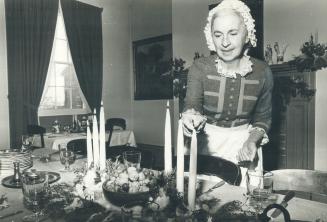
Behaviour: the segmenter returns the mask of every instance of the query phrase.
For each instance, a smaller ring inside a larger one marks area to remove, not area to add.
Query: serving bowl
[[[128,192],[116,191],[112,191],[108,189],[107,182],[110,180],[106,180],[102,185],[103,193],[106,199],[107,200],[111,203],[117,206],[122,206],[126,204],[128,204],[130,205],[134,203],[137,204],[144,203],[148,201],[150,197],[150,191],[142,192],[132,192],[134,193]]]

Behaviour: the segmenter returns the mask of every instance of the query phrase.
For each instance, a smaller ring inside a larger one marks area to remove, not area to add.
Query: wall
[[[100,1],[104,9],[102,17],[103,21],[103,60],[104,64],[103,71],[104,75],[103,82],[103,99],[106,118],[119,117],[124,117],[127,121],[127,128],[133,129],[133,119],[131,111],[131,85],[132,83],[130,71],[130,53],[131,45],[130,0],[110,0],[108,1]]]
[[[126,118],[128,122],[128,128],[133,129],[138,143],[140,143],[163,146],[164,125],[166,100],[134,101],[134,94],[132,46],[132,41],[161,35],[171,33],[171,1],[167,0],[128,0],[119,1],[115,0],[105,1],[82,0],[84,2],[104,7],[103,16],[104,65],[104,74],[103,97],[106,118],[111,117],[120,116]]]
[[[173,53],[175,58],[181,58],[187,62],[185,66],[186,68],[192,64],[195,51],[201,54],[208,55],[209,52],[207,47],[203,30],[206,24],[206,18],[208,14],[208,5],[213,4],[218,2],[214,0],[204,0],[200,1],[196,0],[173,0],[172,14],[172,18],[173,40]]]
[[[4,0],[0,0],[0,80],[1,78],[0,85],[0,102],[1,106],[0,111],[0,150],[3,149],[8,149],[10,144],[10,140],[9,135],[10,135],[9,128],[9,111],[7,95],[8,95],[8,89],[7,66],[7,54],[6,35],[5,12],[4,4]]]
[[[307,41],[311,33],[315,33],[318,29],[319,37],[319,42],[327,43],[327,31],[325,24],[327,17],[326,8],[327,10],[327,1],[323,0],[317,0],[313,1],[307,0],[264,0],[264,46],[268,43],[272,44],[276,41],[283,45],[289,43],[285,56],[286,61],[292,58],[293,55],[299,55],[299,49],[302,44]],[[173,43],[174,57],[180,57],[187,61],[186,67],[191,64],[193,60],[194,52],[197,51],[206,55],[208,52],[203,32],[206,20],[208,9],[208,5],[217,2],[209,0],[200,1],[194,0],[173,0],[172,10],[173,36]],[[316,83],[317,92],[316,97],[315,152],[315,169],[327,170],[327,165],[325,160],[327,159],[327,138],[325,134],[327,122],[327,116],[323,113],[327,106],[325,102],[327,98],[327,69],[317,72]]]
[[[130,8],[130,0],[108,0],[104,1],[100,0],[79,0],[82,2],[90,4],[98,7],[103,8],[102,17],[103,45],[103,91],[102,95],[105,113],[105,118],[121,117],[126,119],[127,123],[127,128],[133,129],[133,121],[131,113],[131,95],[130,58],[131,39]]]
[[[171,0],[134,0],[131,5],[132,41],[168,34],[172,32],[171,25]],[[134,131],[138,143],[140,143],[163,146],[164,142],[164,125],[166,101],[162,100],[135,101],[132,99],[132,109],[134,124]],[[130,86],[133,90],[133,85]],[[132,66],[130,70],[133,70]],[[134,97],[132,92],[132,98]],[[133,72],[132,77],[133,79]]]
[[[309,40],[310,34],[314,35],[317,30],[318,32],[318,42],[323,43],[327,43],[327,31],[325,23],[327,19],[327,1],[323,0],[317,0],[313,1],[307,0],[290,0],[286,1],[282,0],[265,0],[264,5],[264,33],[265,45],[269,43],[271,44],[277,41],[282,45],[289,44],[285,56],[285,60],[287,61],[293,58],[293,55],[299,55],[301,46],[304,42]],[[327,117],[324,113],[327,107],[327,90],[326,86],[327,82],[327,69],[318,71],[316,77],[316,91],[315,132],[315,169],[322,170],[327,170],[327,166],[326,162],[327,156],[327,138],[325,134],[327,122]]]

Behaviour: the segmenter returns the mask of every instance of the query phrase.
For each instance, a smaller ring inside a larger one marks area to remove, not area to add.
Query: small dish
[[[13,181],[13,175],[9,176],[8,176],[2,179],[2,185],[9,188],[20,188],[22,187],[22,183],[17,183]],[[53,172],[47,172],[48,176],[48,183],[50,184],[56,182],[61,178],[59,173]]]

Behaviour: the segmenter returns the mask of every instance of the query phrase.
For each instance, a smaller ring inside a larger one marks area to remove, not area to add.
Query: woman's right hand
[[[195,130],[196,130],[197,133],[201,131],[204,128],[207,118],[199,113],[186,111],[182,115],[182,119],[184,135],[190,137],[192,136],[192,131]]]

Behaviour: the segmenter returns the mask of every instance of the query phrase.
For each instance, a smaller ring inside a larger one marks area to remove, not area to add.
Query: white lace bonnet
[[[207,23],[204,29],[204,31],[207,43],[209,50],[214,51],[216,51],[212,38],[211,26],[212,20],[213,15],[219,11],[219,10],[230,9],[234,10],[240,14],[243,18],[248,33],[248,37],[252,46],[252,47],[256,47],[256,44],[257,40],[255,34],[256,30],[255,29],[254,20],[251,15],[249,7],[239,0],[223,0],[221,3],[214,8],[210,10],[207,19]]]

